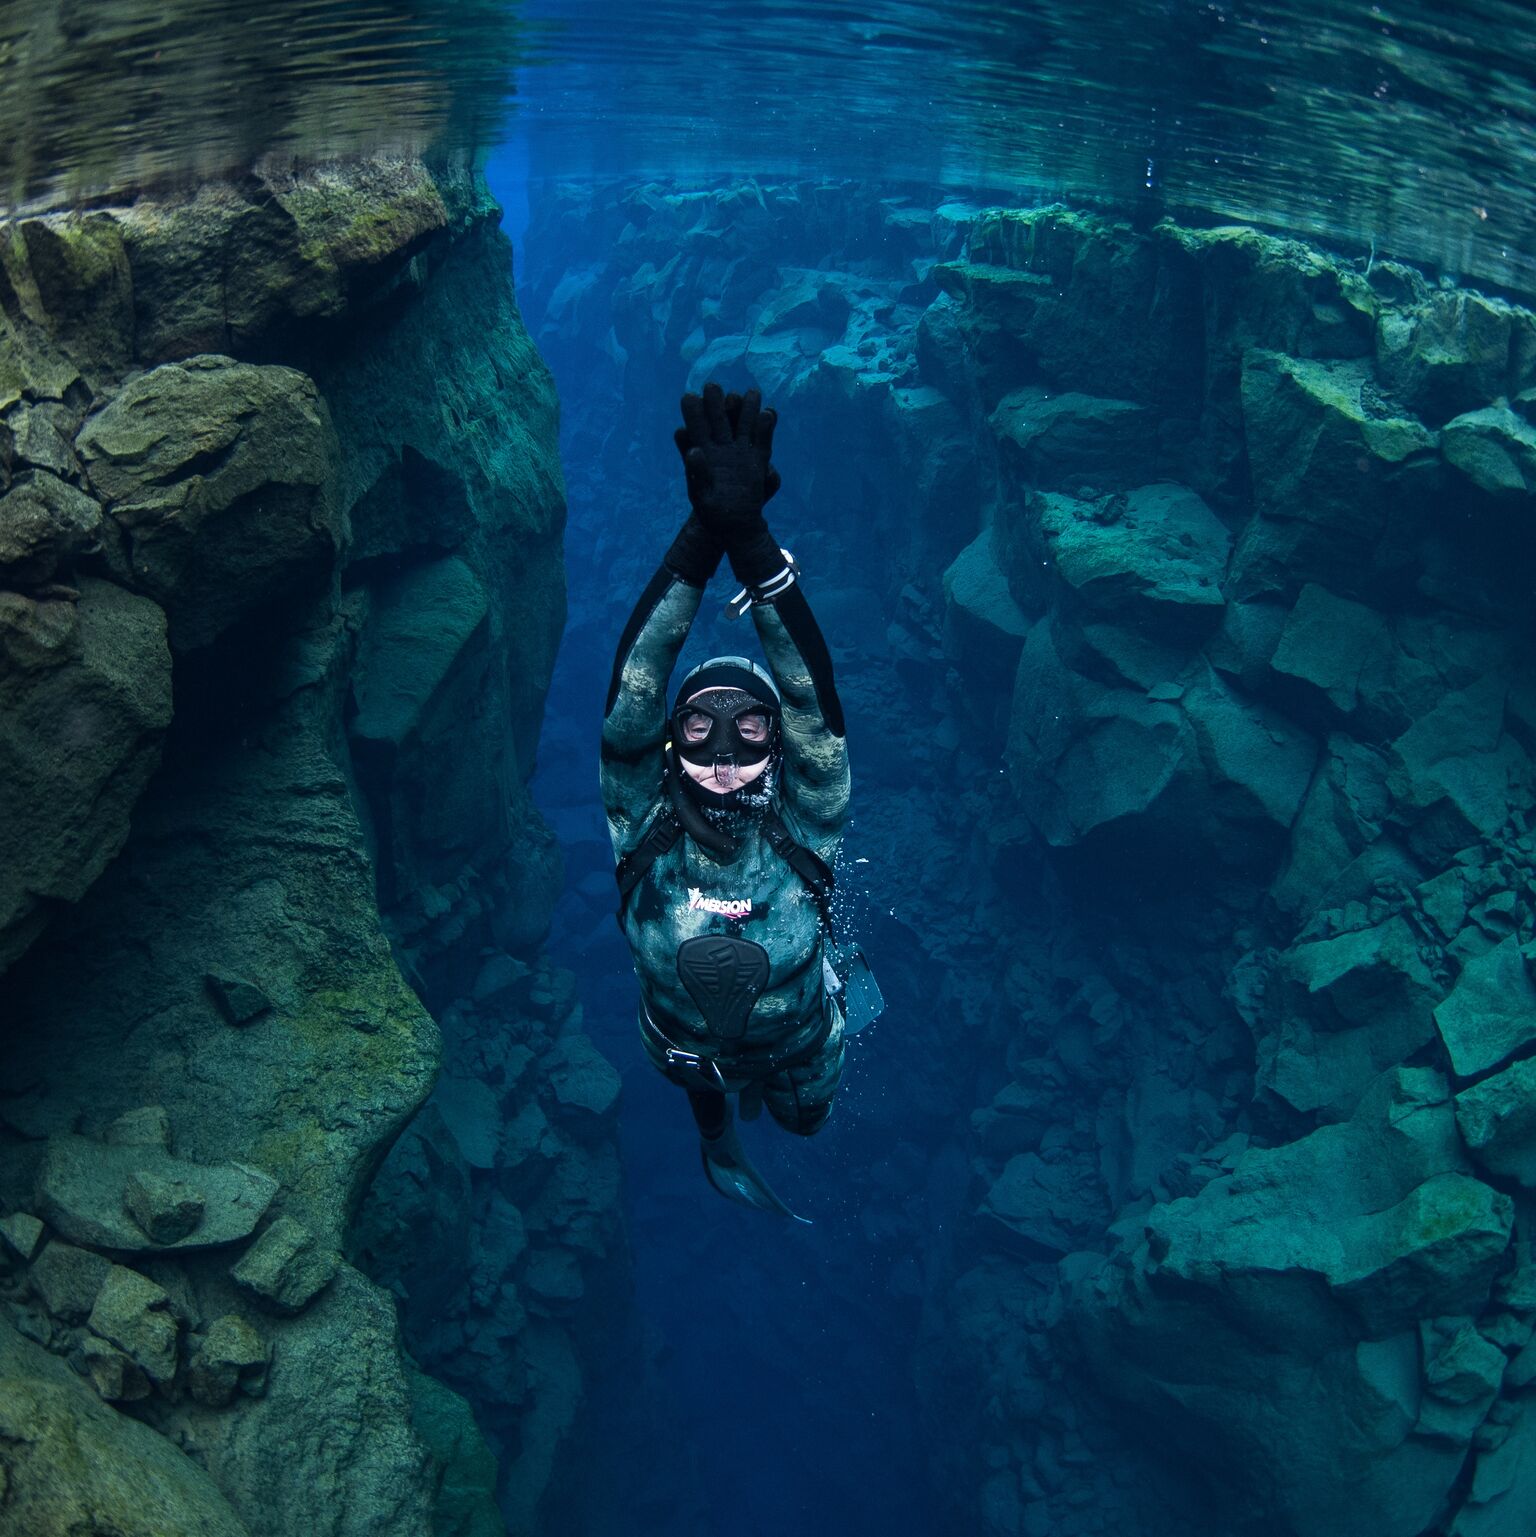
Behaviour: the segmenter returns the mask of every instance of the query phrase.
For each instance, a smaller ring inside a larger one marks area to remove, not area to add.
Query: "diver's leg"
[[[685,1089],[695,1121],[701,1136],[707,1141],[717,1141],[724,1133],[729,1122],[729,1108],[725,1093],[709,1087],[710,1075],[700,1072],[685,1072],[668,1060],[666,1045],[653,1030],[647,1030],[643,1008],[640,1017],[640,1036],[643,1047],[653,1066],[667,1079]],[[713,1072],[713,1082],[721,1082],[718,1072]]]
[[[843,1071],[845,1056],[843,1030],[839,1017],[821,1050],[809,1061],[777,1074],[765,1084],[763,1098],[774,1120],[785,1129],[803,1136],[814,1135],[828,1120]]]
[[[689,1103],[701,1136],[708,1141],[718,1140],[725,1130],[727,1122],[727,1101],[724,1093],[708,1090],[689,1089],[688,1094]]]

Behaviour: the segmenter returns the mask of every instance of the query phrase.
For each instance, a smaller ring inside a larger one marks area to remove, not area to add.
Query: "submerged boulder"
[[[37,1178],[37,1212],[58,1231],[73,1241],[121,1251],[207,1248],[237,1241],[251,1233],[276,1194],[277,1181],[261,1170],[242,1164],[207,1166],[176,1158],[160,1147],[106,1144],[70,1134],[50,1137]]]
[[[1275,1032],[1260,1043],[1258,1082],[1299,1111],[1348,1112],[1379,1073],[1410,1057],[1435,1037],[1433,1010],[1439,992],[1420,952],[1420,941],[1403,918],[1395,916],[1383,923],[1287,949],[1279,967]]]
[[[1390,641],[1387,623],[1378,610],[1338,597],[1316,584],[1305,585],[1287,617],[1268,662],[1275,674],[1316,691],[1337,713],[1353,714],[1361,703],[1362,680],[1379,662]]]
[[[1531,1412],[1528,1397],[1520,1405],[1517,1421],[1506,1440],[1481,1450],[1475,1461],[1471,1483],[1465,1504],[1459,1509],[1449,1529],[1451,1537],[1505,1537],[1509,1533],[1529,1530],[1536,1519],[1536,1416]]]
[[[1530,973],[1536,948],[1511,934],[1487,952],[1469,959],[1448,996],[1435,1008],[1433,1016],[1457,1074],[1473,1076],[1497,1066],[1536,1041],[1536,989]]]
[[[1245,698],[1212,670],[1197,663],[1178,680],[1142,690],[1107,685],[1066,664],[1048,620],[1040,622],[1027,637],[1015,685],[1008,749],[1011,779],[1026,811],[1049,843],[1058,847],[1125,839],[1121,858],[1149,849],[1196,848],[1222,866],[1268,865],[1302,804],[1316,756],[1316,744],[1270,708]]]
[[[1434,867],[1448,862],[1460,849],[1497,834],[1536,797],[1536,765],[1516,736],[1507,729],[1506,706],[1511,680],[1502,670],[1492,670],[1442,694],[1430,706],[1416,713],[1410,725],[1391,743],[1388,785],[1395,801],[1393,819],[1402,825],[1410,845]]]
[[[1526,1059],[1462,1091],[1455,1100],[1458,1125],[1475,1161],[1492,1173],[1512,1178],[1525,1188],[1536,1188],[1536,1060]]]
[[[1039,545],[1063,591],[1061,595],[1082,617],[1146,632],[1176,642],[1194,644],[1219,622],[1225,601],[1220,588],[1230,548],[1230,535],[1201,498],[1186,487],[1161,482],[1091,501],[1048,493],[1030,499],[1028,513],[1039,521]]]
[[[946,602],[944,635],[945,649],[978,683],[977,693],[991,693],[997,700],[992,710],[980,712],[991,717],[989,725],[1006,716],[1005,705],[1029,623],[1014,597],[998,554],[996,529],[989,525],[961,552],[944,572],[943,585]]]
[[[4,1521],[10,1530],[31,1537],[71,1537],[78,1532],[109,1532],[125,1537],[247,1537],[250,1533],[205,1467],[149,1427],[101,1402],[92,1388],[60,1360],[18,1335],[0,1318],[0,1486],[4,1491]]]
[[[1414,413],[1436,426],[1493,398],[1513,393],[1519,386],[1518,361],[1522,353],[1529,358],[1536,340],[1530,313],[1501,300],[1463,289],[1429,291],[1407,306],[1383,306],[1377,320],[1375,355],[1377,369],[1384,387]]]
[[[1256,348],[1245,356],[1241,384],[1244,436],[1251,467],[1255,514],[1238,540],[1229,591],[1238,598],[1294,595],[1309,581],[1345,596],[1367,595],[1410,568],[1419,519],[1439,469],[1434,437],[1416,420],[1393,415],[1372,398],[1368,369],[1363,363],[1294,358]]]
[[[268,168],[236,183],[207,182],[178,197],[142,200],[112,213],[131,264],[133,309],[140,357],[179,358],[207,351],[259,351],[283,344],[292,350],[326,324],[354,314],[408,271],[408,264],[434,237],[461,222],[466,212],[450,188],[417,160],[359,159],[287,173]]]
[[[177,1371],[179,1348],[179,1321],[171,1310],[169,1295],[153,1281],[126,1266],[112,1265],[96,1297],[87,1321],[92,1332],[116,1345],[156,1384],[168,1384]]]
[[[102,514],[98,502],[54,473],[35,469],[17,476],[10,489],[0,499],[0,577],[8,587],[33,588],[71,570],[78,558],[99,548]]]
[[[188,1390],[198,1403],[215,1408],[229,1404],[239,1391],[257,1395],[263,1391],[270,1358],[270,1349],[250,1323],[238,1315],[226,1313],[213,1321],[197,1344],[188,1369]]]
[[[1536,489],[1536,428],[1507,407],[1487,407],[1457,417],[1445,425],[1440,439],[1445,460],[1478,489],[1496,497],[1525,497]]]
[[[164,615],[155,603],[96,578],[84,578],[76,592],[38,599],[0,590],[0,970],[22,953],[42,927],[51,905],[77,900],[113,859],[128,835],[130,812],[159,761],[162,737],[171,717],[171,666]]]
[[[1103,399],[1073,391],[1058,393],[1039,387],[1027,387],[1004,396],[990,420],[999,439],[1004,467],[1019,485],[1044,489],[1089,487],[1096,492],[1124,491],[1144,480],[1157,455],[1157,426],[1154,414],[1134,401]]]
[[[341,1257],[323,1246],[304,1225],[285,1215],[277,1218],[257,1239],[230,1270],[231,1278],[242,1288],[280,1313],[296,1313],[305,1307],[335,1276]]]
[[[105,1257],[92,1250],[50,1239],[43,1247],[30,1269],[28,1278],[32,1289],[50,1314],[65,1323],[81,1323],[89,1316],[113,1264]]]
[[[291,605],[323,587],[341,542],[342,524],[332,487],[337,451],[328,412],[311,379],[293,369],[208,355],[154,368],[132,379],[82,426],[77,443],[92,486],[129,543],[131,580],[166,608],[172,645],[179,651],[201,647],[232,626],[275,604]]]

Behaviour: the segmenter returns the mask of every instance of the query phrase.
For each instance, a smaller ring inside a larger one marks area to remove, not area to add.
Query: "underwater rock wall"
[[[945,1484],[980,1496],[964,1513],[992,1533],[1250,1531],[1284,1537],[1515,1531],[1536,1513],[1530,1219],[1533,895],[1531,625],[1536,316],[1391,263],[1349,262],[1249,229],[1133,228],[1065,209],[997,210],[848,187],[750,185],[550,192],[529,236],[534,334],[580,359],[595,388],[568,433],[626,483],[665,475],[674,381],[751,377],[784,414],[786,525],[806,528],[820,583],[876,581],[900,690],[882,693],[840,656],[851,721],[879,709],[884,749],[907,759],[902,801],[933,813],[924,822],[875,805],[864,773],[856,838],[921,870],[881,869],[916,949],[947,989],[941,1017],[886,1021],[958,1091],[912,1095],[931,1111],[970,1093],[970,1187],[921,1359]]]
[[[563,609],[562,500],[552,384],[518,317],[497,209],[476,180],[396,161],[267,177],[0,226],[0,613],[4,614],[0,730],[0,1262],[0,1526],[23,1532],[497,1532],[497,1466],[465,1401],[417,1367],[469,1379],[470,1313],[496,1335],[495,1358],[560,1384],[543,1397],[491,1383],[506,1505],[526,1530],[581,1392],[567,1318],[607,1250],[617,1164],[605,1122],[615,1087],[538,950],[561,875],[526,790]],[[453,1341],[429,1335],[413,1265],[461,1327]],[[514,1111],[524,1134],[495,1146],[503,1111]],[[418,1118],[443,1062],[438,1102]],[[428,1250],[453,1223],[456,1247]]]

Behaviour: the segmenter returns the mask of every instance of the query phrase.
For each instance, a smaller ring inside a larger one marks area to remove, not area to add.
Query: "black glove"
[[[724,551],[720,541],[706,528],[697,511],[693,511],[678,532],[663,561],[664,566],[683,581],[698,587],[706,587],[717,570]]]
[[[724,396],[718,384],[710,382],[701,395],[686,394],[681,401],[685,425],[673,434],[683,460],[690,501],[705,530],[723,545],[738,579],[748,586],[759,585],[782,570],[784,560],[763,516],[763,506],[780,489],[780,477],[770,463],[776,412],[762,408],[758,390]]]

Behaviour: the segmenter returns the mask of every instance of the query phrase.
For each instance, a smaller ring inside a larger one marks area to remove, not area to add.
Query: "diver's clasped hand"
[[[689,500],[705,524],[727,548],[765,530],[761,509],[780,487],[780,477],[771,464],[772,441],[777,418],[772,408],[763,409],[759,391],[724,394],[717,383],[709,382],[701,394],[684,394],[681,404],[684,423],[673,435],[684,464]]]

